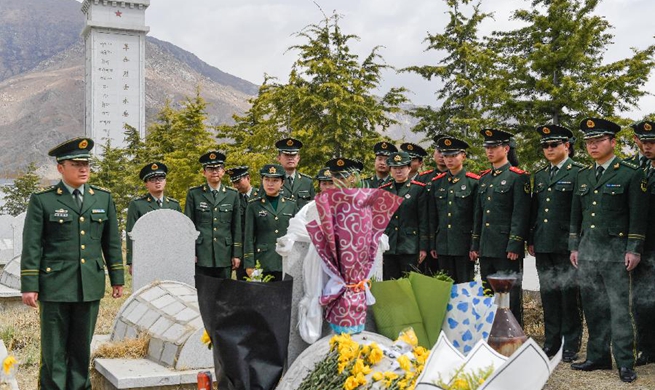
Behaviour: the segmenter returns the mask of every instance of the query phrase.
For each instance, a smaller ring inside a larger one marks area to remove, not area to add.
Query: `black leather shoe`
[[[619,367],[619,376],[621,380],[621,381],[629,383],[634,381],[637,379],[637,375],[635,371],[633,369],[625,367],[621,367],[620,369]]]
[[[556,355],[556,354],[558,350],[553,348],[548,347],[544,347],[543,350],[544,353],[550,358],[551,358]]]
[[[636,362],[636,366],[641,366],[655,362],[655,359],[649,355],[642,353],[641,353],[637,359]]]
[[[575,370],[588,371],[611,369],[612,367],[611,362],[607,363],[594,362],[587,360],[587,361],[576,363],[571,364],[571,368]]]
[[[563,350],[562,361],[563,361],[567,363],[570,363],[578,359],[578,356],[576,352],[575,351],[571,351],[565,350],[564,352]]]

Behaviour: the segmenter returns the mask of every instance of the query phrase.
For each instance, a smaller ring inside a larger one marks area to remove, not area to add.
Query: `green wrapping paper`
[[[402,279],[385,281],[372,283],[371,291],[376,300],[375,304],[371,306],[378,333],[379,333],[393,340],[396,339],[401,331],[408,327],[412,327],[418,339],[419,345],[429,349],[431,345],[425,329],[422,315],[409,279],[404,278]]]
[[[420,344],[429,349],[436,343],[439,337],[446,312],[451,293],[453,282],[448,280],[448,282],[420,274],[411,272],[409,276],[409,281],[414,294],[415,299],[422,317],[423,326],[427,336],[428,345]]]

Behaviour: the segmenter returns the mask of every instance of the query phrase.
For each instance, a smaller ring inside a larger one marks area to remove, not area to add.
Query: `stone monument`
[[[22,251],[22,244],[24,223],[25,223],[26,212],[22,212],[14,218],[12,224],[13,232],[13,256],[19,256]]]
[[[81,11],[85,14],[86,23],[82,34],[84,38],[86,50],[85,91],[86,102],[85,123],[86,135],[102,145],[105,138],[110,139],[113,147],[124,147],[124,133],[126,125],[136,128],[143,139],[145,132],[145,36],[150,29],[145,24],[145,12],[151,0],[112,1],[104,0],[83,0]]]
[[[14,257],[14,253],[13,244],[14,238],[12,224],[14,220],[14,217],[10,215],[0,215],[0,268],[6,264],[10,260]]]
[[[194,275],[195,243],[198,234],[192,221],[185,214],[169,209],[163,209],[150,212],[138,219],[128,237],[133,240],[133,287],[135,291],[157,280],[173,280],[191,285],[195,285]]]

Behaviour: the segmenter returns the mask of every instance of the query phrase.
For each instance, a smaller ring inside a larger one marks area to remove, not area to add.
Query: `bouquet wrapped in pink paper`
[[[325,318],[336,333],[359,333],[364,329],[367,305],[376,303],[369,289],[369,279],[380,239],[391,217],[402,202],[402,198],[383,190],[364,188],[329,190],[318,195],[315,200],[319,216],[319,221],[313,221],[307,225],[307,230],[322,261],[322,267],[330,279],[324,288],[319,302],[325,307]]]

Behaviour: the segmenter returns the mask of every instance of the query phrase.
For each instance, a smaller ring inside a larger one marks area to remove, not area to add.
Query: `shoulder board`
[[[233,191],[238,191],[233,187],[226,187],[227,189]]]
[[[90,185],[90,187],[96,190],[104,191],[105,192],[110,193],[112,192],[108,189],[94,185]]]
[[[488,170],[481,171],[479,175],[481,176],[479,177],[481,177],[491,172],[491,169],[486,169]]]
[[[575,161],[571,161],[571,164],[574,166],[581,168],[586,167],[585,165],[579,162]]]
[[[133,199],[136,200],[142,200],[146,199],[149,195],[150,194],[143,194],[145,195],[138,196],[135,198]]]
[[[537,169],[535,172],[536,173],[543,171],[549,168],[549,164],[547,164]]]
[[[528,174],[528,172],[516,167],[513,166],[509,168],[509,170],[518,174]]]
[[[419,185],[420,186],[425,187],[426,185],[426,183],[418,182],[420,181],[411,180],[411,184]]]
[[[49,186],[51,187],[47,187],[39,191],[34,192],[34,194],[41,194],[49,192],[55,190],[56,186]]]
[[[308,178],[313,180],[314,179],[310,176],[303,173],[299,173],[300,176],[303,177]]]
[[[383,188],[390,187],[393,183],[394,182],[389,182],[385,184],[379,187],[379,188]]]
[[[248,203],[252,203],[256,201],[259,201],[263,198],[261,197],[255,197],[250,199],[249,198]]]
[[[583,167],[578,171],[582,171],[587,169],[591,169],[593,167],[593,163],[592,165],[583,165]]]
[[[471,178],[478,180],[480,179],[480,176],[471,172],[467,172],[466,171],[465,176]]]
[[[176,199],[169,197],[167,197],[167,200],[171,202],[178,203],[180,202]]]
[[[418,175],[421,176],[432,173],[435,170],[433,169],[429,169],[431,170],[427,170],[419,173]]]
[[[296,203],[296,200],[292,198],[285,197],[281,197],[286,201],[287,201],[291,202]]]
[[[641,168],[637,165],[627,161],[623,160],[621,162],[622,165],[626,166],[635,170],[639,169]]]
[[[202,188],[205,185],[199,185],[195,186],[189,187],[189,190],[198,189]]]
[[[433,178],[432,181],[435,181],[442,178],[446,176],[447,173],[445,172],[441,172],[443,173],[440,173]]]

